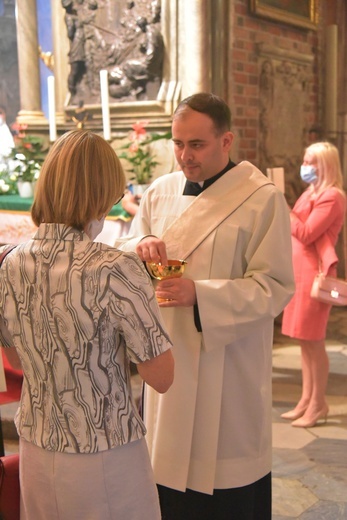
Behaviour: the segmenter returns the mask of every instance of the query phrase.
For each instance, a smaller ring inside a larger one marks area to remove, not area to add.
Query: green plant
[[[129,134],[129,142],[120,148],[120,150],[127,150],[120,153],[118,158],[124,159],[131,164],[131,168],[126,170],[134,174],[129,180],[134,180],[139,184],[148,184],[150,181],[152,176],[153,168],[159,164],[156,160],[151,149],[150,144],[158,140],[171,138],[171,131],[164,134],[154,133],[148,133],[145,128],[149,122],[146,121],[139,121],[132,126],[132,130]]]
[[[17,193],[17,181],[27,182],[26,181],[32,182],[38,179],[42,164],[45,158],[47,150],[45,149],[43,138],[36,136],[26,135],[24,131],[27,125],[14,125],[17,132],[15,136],[15,145],[10,152],[2,161],[0,168],[0,189],[2,193]]]
[[[7,158],[12,171],[17,173],[18,180],[31,182],[38,179],[41,167],[46,155],[46,151],[44,148],[42,137],[32,136],[29,135],[22,138],[16,144]]]

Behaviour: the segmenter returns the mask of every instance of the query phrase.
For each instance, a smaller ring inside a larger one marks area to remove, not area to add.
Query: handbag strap
[[[16,247],[18,246],[14,245],[7,245],[3,251],[0,256],[0,268],[3,262],[3,261],[8,254]]]

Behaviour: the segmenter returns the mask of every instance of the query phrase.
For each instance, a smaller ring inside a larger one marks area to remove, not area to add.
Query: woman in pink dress
[[[291,228],[293,252],[293,262],[296,286],[295,295],[284,310],[282,325],[282,333],[298,340],[301,348],[302,378],[302,395],[294,409],[283,414],[282,417],[293,421],[292,425],[298,427],[312,427],[321,419],[327,417],[328,407],[325,396],[329,370],[329,362],[325,347],[325,336],[331,305],[319,302],[309,296],[314,277],[320,270],[331,276],[336,276],[337,257],[335,247],[343,223],[346,206],[346,196],[343,190],[343,182],[338,151],[335,146],[327,142],[318,142],[309,146],[306,150],[300,172],[301,178],[310,185],[297,201],[291,213]]]

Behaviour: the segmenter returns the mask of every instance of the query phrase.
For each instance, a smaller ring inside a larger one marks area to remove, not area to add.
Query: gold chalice
[[[158,280],[162,280],[170,278],[177,278],[181,277],[185,269],[187,262],[183,260],[177,260],[169,259],[165,265],[160,263],[146,262],[146,266],[148,271],[153,278]],[[158,302],[166,301],[170,301],[170,299],[157,298]]]

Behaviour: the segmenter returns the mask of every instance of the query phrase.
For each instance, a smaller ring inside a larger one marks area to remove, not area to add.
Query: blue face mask
[[[315,167],[310,165],[302,165],[300,169],[300,175],[302,180],[307,183],[312,183],[318,180],[317,171]]]

